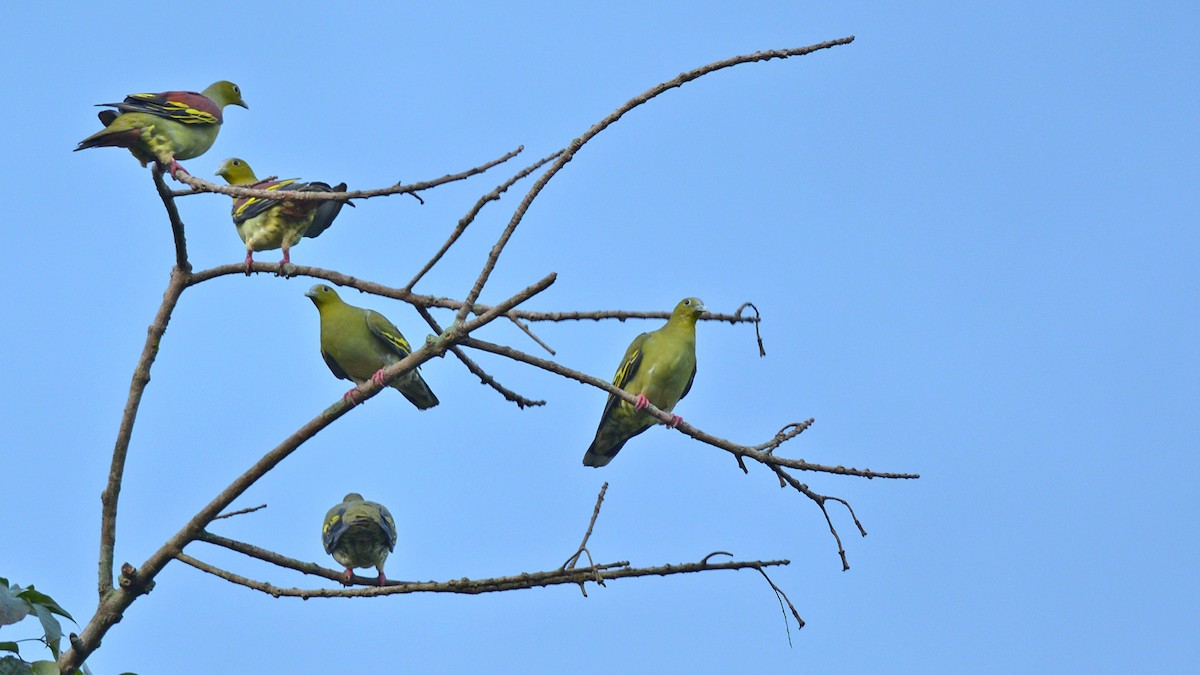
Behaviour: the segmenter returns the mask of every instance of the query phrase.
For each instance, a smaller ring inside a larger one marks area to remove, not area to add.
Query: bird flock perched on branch
[[[612,383],[635,398],[633,404],[610,392],[593,441],[582,459],[589,468],[606,466],[629,440],[659,422],[644,409],[649,405],[672,415],[672,427],[683,421],[672,410],[690,390],[696,373],[695,324],[706,309],[700,298],[688,297],[679,302],[663,327],[637,336],[627,348]],[[97,114],[104,128],[81,141],[75,150],[97,147],[127,148],[145,167],[150,162],[173,178],[188,173],[178,162],[199,157],[212,148],[224,119],[223,112],[228,105],[248,108],[236,83],[220,80],[200,92],[182,91],[129,95],[120,103],[98,104],[107,109]],[[305,292],[319,311],[321,355],[334,375],[360,385],[370,380],[396,389],[421,411],[439,405],[439,401],[415,367],[386,383],[382,370],[408,356],[413,349],[395,325],[380,313],[346,304],[329,285],[318,283]],[[220,163],[216,173],[231,185],[278,192],[279,198],[234,197],[231,216],[244,247],[246,274],[252,273],[253,252],[281,249],[280,274],[287,274],[291,249],[305,237],[315,238],[331,226],[347,199],[288,199],[288,192],[345,193],[346,183],[302,182],[294,178],[260,180],[244,159],[230,158]],[[322,529],[323,549],[345,568],[344,583],[351,584],[352,568],[377,568],[379,585],[386,583],[383,565],[397,541],[396,523],[387,508],[352,492],[327,512]],[[349,390],[342,398],[354,406],[356,389]]]

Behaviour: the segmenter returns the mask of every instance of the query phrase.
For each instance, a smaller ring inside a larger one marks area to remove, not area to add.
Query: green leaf
[[[0,586],[0,626],[17,623],[25,618],[32,610],[31,604],[17,595],[7,586]]]
[[[62,675],[55,662],[43,660],[34,662],[32,665],[31,671],[33,675]]]
[[[59,648],[62,635],[61,625],[54,617],[48,608],[41,604],[37,604],[33,606],[42,624],[45,633],[45,639],[55,658],[59,657]]]
[[[52,612],[65,617],[74,622],[73,617],[62,608],[49,596],[36,590],[31,586],[17,594],[20,597],[33,604],[39,604],[44,606]]]

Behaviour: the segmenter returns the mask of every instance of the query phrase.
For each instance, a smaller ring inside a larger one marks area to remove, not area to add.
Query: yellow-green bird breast
[[[371,331],[367,323],[371,310],[365,310],[340,303],[321,307],[320,338],[321,348],[345,373],[350,379],[360,384],[371,378],[376,371],[399,360],[399,356]]]
[[[296,208],[291,202],[285,202],[256,216],[236,224],[237,232],[248,249],[256,252],[281,248],[285,244],[290,248],[299,242],[312,224],[316,211],[312,208]]]

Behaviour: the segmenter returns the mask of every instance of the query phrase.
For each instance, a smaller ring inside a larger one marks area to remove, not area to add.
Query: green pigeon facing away
[[[174,91],[152,94],[132,94],[120,103],[97,104],[117,109],[97,113],[105,128],[80,142],[75,150],[97,147],[125,147],[144,165],[152,161],[175,177],[177,172],[188,173],[177,160],[196,158],[206,152],[214,144],[223,120],[223,109],[230,104],[248,108],[237,85],[227,81],[217,81],[202,92]]]
[[[679,301],[665,325],[654,331],[640,334],[629,346],[613,381],[614,385],[637,397],[637,403],[632,405],[610,393],[593,441],[585,453],[583,465],[600,468],[608,464],[628,440],[641,433],[656,423],[657,419],[641,411],[649,403],[666,412],[672,412],[675,406],[690,391],[696,372],[695,337],[696,322],[706,308],[700,299],[693,297]],[[672,428],[682,421],[681,417],[673,415]]]
[[[238,233],[246,246],[245,271],[250,275],[253,252],[282,248],[283,256],[280,265],[290,264],[290,249],[304,237],[316,238],[330,226],[346,202],[335,201],[287,200],[281,195],[280,199],[263,199],[251,197],[237,197],[233,199],[232,218]],[[232,185],[275,191],[326,192],[345,192],[345,182],[333,187],[323,182],[300,182],[296,179],[274,180],[259,180],[249,165],[240,158],[228,158],[221,163],[216,173]]]
[[[317,283],[304,294],[313,300],[320,314],[320,340],[322,356],[330,369],[338,378],[351,380],[360,385],[370,379],[382,385],[382,369],[399,361],[412,352],[410,345],[397,328],[384,316],[374,311],[353,306],[344,302],[330,286]],[[416,368],[392,381],[391,386],[399,391],[420,410],[428,409],[438,405],[439,401],[422,378]],[[355,390],[351,389],[343,396],[353,403]]]
[[[375,567],[378,572],[378,585],[383,586],[387,581],[383,568],[389,553],[394,550],[397,538],[395,522],[387,508],[375,502],[367,501],[358,493],[350,493],[345,496],[342,502],[329,510],[325,517],[322,530],[322,539],[325,551],[333,556],[336,561],[345,567],[344,578],[345,585],[350,585],[353,568]]]

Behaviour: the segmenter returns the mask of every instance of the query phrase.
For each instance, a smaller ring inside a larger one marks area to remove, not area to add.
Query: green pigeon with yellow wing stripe
[[[596,433],[583,459],[584,466],[599,467],[606,466],[629,440],[649,428],[659,420],[642,411],[648,403],[665,412],[672,412],[675,406],[690,390],[696,374],[695,329],[698,318],[707,310],[700,298],[690,297],[679,302],[665,325],[655,331],[639,334],[629,346],[613,381],[614,385],[636,396],[636,404],[631,404],[610,393]],[[682,417],[673,414],[672,428],[682,421]]]
[[[188,173],[177,160],[195,158],[205,153],[214,144],[223,121],[223,109],[230,104],[248,108],[237,85],[228,81],[217,81],[202,92],[186,91],[172,91],[150,94],[132,94],[120,103],[97,104],[115,109],[97,113],[105,128],[80,142],[75,151],[95,147],[125,147],[144,165],[154,162],[173,176],[178,172]]]
[[[330,369],[338,378],[351,380],[358,384],[371,380],[383,384],[382,369],[399,361],[413,352],[411,346],[398,329],[386,317],[374,311],[353,306],[344,302],[333,288],[324,284],[316,284],[305,293],[317,307],[320,317],[320,343],[322,356]],[[398,390],[419,409],[429,409],[440,402],[415,368],[390,382],[390,386]],[[351,389],[342,397],[354,404],[355,389]]]
[[[394,551],[397,538],[395,521],[386,507],[375,502],[367,501],[359,493],[348,493],[340,504],[334,506],[326,514],[322,530],[323,549],[345,568],[343,584],[350,585],[354,568],[375,567],[378,572],[378,585],[383,586],[387,581],[383,568],[389,553]]]
[[[290,249],[304,237],[316,238],[330,226],[346,202],[338,201],[292,200],[286,199],[286,192],[345,192],[346,183],[333,186],[320,181],[300,182],[296,179],[275,179],[259,180],[247,162],[239,158],[228,158],[220,164],[216,174],[232,185],[280,192],[280,199],[266,199],[254,197],[234,197],[231,217],[246,248],[245,270],[250,275],[254,252],[282,248],[283,252],[281,267],[290,263]]]

